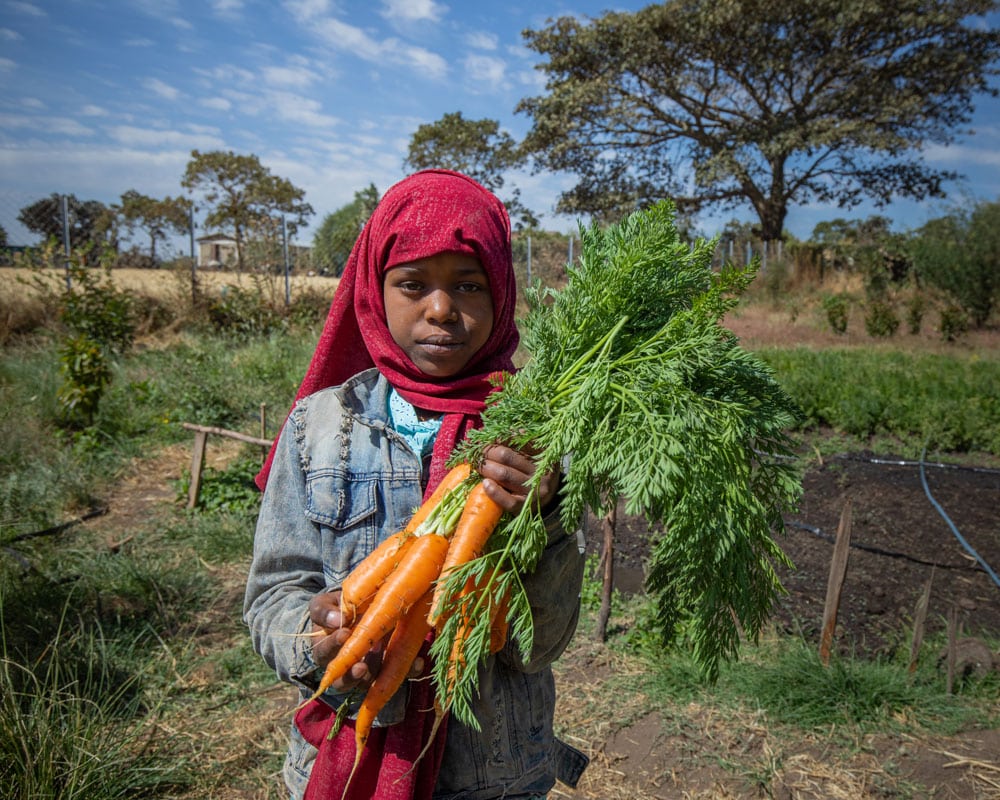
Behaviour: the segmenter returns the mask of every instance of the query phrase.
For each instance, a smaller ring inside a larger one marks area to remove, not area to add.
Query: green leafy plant
[[[828,295],[822,301],[822,307],[826,315],[827,321],[831,329],[838,334],[842,334],[846,333],[848,327],[849,301],[844,295]]]
[[[754,277],[756,269],[712,271],[713,241],[698,241],[692,246],[678,236],[672,203],[662,202],[603,231],[597,226],[581,229],[582,249],[578,264],[568,268],[569,281],[561,291],[535,286],[528,292],[530,311],[521,328],[530,360],[520,371],[504,377],[483,415],[483,427],[472,433],[455,457],[476,463],[490,444],[502,440],[522,449],[533,448],[538,465],[533,492],[541,475],[571,456],[563,475],[560,506],[564,527],[572,530],[588,509],[600,515],[608,504],[624,498],[626,513],[643,515],[655,530],[647,587],[657,601],[656,628],[666,642],[684,641],[709,677],[716,675],[721,661],[736,654],[741,633],[755,637],[781,589],[772,564],[786,559],[772,536],[801,490],[795,469],[777,456],[791,452],[785,430],[796,420],[796,408],[763,363],[742,349],[719,322]],[[449,583],[458,589],[474,574],[486,595],[504,587],[510,590],[512,630],[524,653],[532,647],[531,613],[517,576],[534,568],[549,538],[537,508],[529,499],[521,513],[496,530],[486,557],[450,574]],[[434,643],[438,688],[446,686],[450,651],[462,614],[443,614],[447,621]],[[470,693],[484,638],[473,630],[464,663],[473,666],[463,690]],[[462,720],[472,719],[457,687],[454,709]]]
[[[885,299],[877,299],[867,305],[865,320],[865,327],[869,336],[880,338],[890,337],[894,335],[898,329],[900,322],[897,312],[891,303]]]
[[[953,342],[965,335],[969,328],[969,318],[967,313],[959,306],[952,304],[948,304],[940,310],[938,329],[942,339],[949,342]]]
[[[87,252],[75,254],[67,267],[67,285],[61,294],[59,320],[67,331],[59,351],[63,384],[58,393],[65,423],[71,427],[91,425],[104,392],[112,377],[111,362],[131,347],[135,329],[134,308],[131,296],[114,285],[107,262],[101,269],[86,267]]]

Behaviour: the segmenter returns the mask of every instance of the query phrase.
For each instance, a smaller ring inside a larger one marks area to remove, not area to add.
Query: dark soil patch
[[[851,520],[851,547],[838,615],[837,643],[842,651],[871,658],[909,641],[917,603],[928,579],[933,581],[927,615],[927,635],[944,630],[949,613],[953,611],[964,635],[1000,638],[1000,585],[993,580],[1000,568],[1000,468],[926,465],[922,479],[919,463],[888,456],[862,455],[827,458],[808,467],[803,476],[803,494],[798,511],[786,517],[786,533],[779,542],[795,566],[779,571],[787,592],[772,616],[777,627],[818,641],[834,543],[841,519],[848,506]],[[620,516],[616,527],[615,552],[616,587],[625,592],[640,591],[649,539],[645,522]],[[588,545],[597,553],[601,543],[595,528]]]

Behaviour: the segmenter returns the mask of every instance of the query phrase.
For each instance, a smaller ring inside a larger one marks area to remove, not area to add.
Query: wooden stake
[[[846,575],[852,524],[852,510],[851,501],[846,501],[839,523],[829,577],[823,616],[823,623],[819,653],[824,666],[828,665],[836,624],[842,587]]]
[[[187,508],[191,509],[196,508],[199,496],[206,451],[206,445],[209,431],[204,430],[196,430],[192,455],[190,484]]]
[[[914,622],[913,639],[911,644],[910,659],[908,670],[911,674],[916,671],[921,647],[925,631],[925,626],[935,568],[932,567],[930,575],[925,584],[924,589],[918,601],[915,612]]]
[[[614,543],[616,524],[617,502],[615,502],[602,520],[603,544],[603,552],[602,557],[603,571],[602,600],[597,623],[595,638],[602,642],[606,640],[608,622],[610,617],[613,589],[614,567]]]

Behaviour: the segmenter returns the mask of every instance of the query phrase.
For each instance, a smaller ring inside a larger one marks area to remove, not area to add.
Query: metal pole
[[[532,258],[531,249],[531,237],[530,234],[527,238],[527,266],[526,268],[527,282],[530,286],[531,282],[531,262]]]
[[[192,305],[196,304],[197,300],[197,263],[195,245],[195,234],[194,207],[192,203],[189,209],[189,251],[191,263],[191,285]]]
[[[62,219],[63,237],[64,252],[65,258],[65,272],[66,286],[67,290],[71,290],[71,282],[70,261],[71,255],[69,213],[68,198],[66,195],[60,195],[60,210]]]
[[[572,266],[573,258],[573,238],[570,234],[568,242],[568,263]]]
[[[282,219],[283,258],[284,259],[285,281],[285,300],[286,306],[290,305],[290,266],[288,244],[288,237],[286,219],[283,214]]]

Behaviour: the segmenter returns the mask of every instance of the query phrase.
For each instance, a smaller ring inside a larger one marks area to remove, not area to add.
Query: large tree
[[[76,249],[91,245],[99,245],[114,239],[113,232],[113,215],[104,203],[94,200],[81,201],[71,194],[66,196],[66,208],[70,248]],[[63,196],[56,192],[19,209],[18,220],[27,229],[41,236],[47,241],[53,239],[61,243],[64,236]]]
[[[228,151],[214,151],[202,153],[194,149],[181,182],[182,186],[193,192],[200,191],[209,208],[205,221],[205,226],[225,229],[232,233],[236,242],[238,268],[242,271],[244,264],[244,249],[248,231],[275,229],[283,216],[288,230],[293,234],[314,213],[312,207],[304,201],[304,191],[296,187],[288,180],[274,175],[262,164],[256,155],[243,155]]]
[[[155,263],[157,242],[165,240],[171,232],[181,234],[189,230],[191,201],[181,197],[176,198],[166,197],[161,199],[145,196],[132,188],[123,193],[116,211],[130,235],[142,230],[150,239],[150,257]]]
[[[433,168],[451,169],[467,175],[499,195],[505,184],[505,173],[524,164],[526,160],[517,143],[509,133],[500,130],[499,122],[491,119],[472,120],[464,118],[461,112],[453,112],[432,123],[420,125],[411,139],[407,156],[404,160],[404,167],[415,170]],[[518,229],[537,226],[538,221],[533,212],[520,201],[520,189],[514,187],[505,196],[504,203]]]
[[[370,184],[367,188],[356,192],[352,201],[326,216],[314,235],[313,244],[313,253],[314,263],[323,270],[340,275],[362,228],[373,212],[379,200],[379,193],[374,184]]]
[[[612,217],[670,195],[682,209],[754,207],[764,241],[779,239],[789,207],[810,202],[834,202],[850,208],[868,197],[881,206],[896,197],[942,196],[942,184],[959,176],[930,167],[920,159],[924,146],[951,142],[969,121],[977,92],[997,93],[990,85],[1000,47],[1000,32],[984,24],[981,16],[996,9],[994,0],[673,0],[630,13],[610,12],[590,21],[564,17],[523,33],[530,48],[548,58],[540,67],[547,75],[546,94],[521,101],[516,110],[533,118],[524,146],[540,168],[575,173],[579,183],[560,197],[559,210]]]

